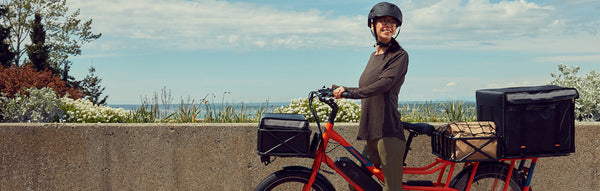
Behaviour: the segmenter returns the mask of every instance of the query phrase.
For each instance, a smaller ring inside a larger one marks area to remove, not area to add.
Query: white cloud
[[[366,16],[363,12],[341,16],[332,16],[326,13],[333,10],[319,10],[315,9],[299,11],[281,10],[270,6],[251,3],[208,0],[187,1],[183,0],[72,0],[68,2],[73,9],[80,8],[82,16],[94,19],[94,31],[103,33],[103,38],[111,40],[124,40],[137,41],[124,46],[130,48],[140,48],[151,47],[187,49],[242,48],[248,49],[263,48],[304,48],[327,47],[363,47],[371,45],[373,40],[364,24]],[[515,50],[542,51],[548,48],[555,51],[583,51],[600,52],[594,45],[600,43],[600,22],[593,18],[572,18],[565,15],[577,12],[577,8],[588,6],[585,4],[569,5],[571,9],[563,9],[562,4],[542,5],[524,0],[491,2],[487,0],[446,0],[440,1],[424,0],[422,1],[403,1],[398,3],[404,12],[404,21],[399,38],[402,44],[408,45],[413,48]],[[99,45],[95,48],[119,49],[124,47]],[[566,44],[568,48],[562,48],[558,42]],[[578,39],[572,42],[560,39]],[[104,42],[110,44],[120,44],[116,42]],[[372,3],[365,3],[366,8]]]
[[[436,44],[440,41],[453,43],[455,41],[459,42],[463,41],[470,42],[510,39],[526,37],[530,38],[553,31],[555,20],[552,14],[556,11],[554,7],[548,6],[540,6],[534,3],[523,1],[501,1],[497,3],[492,3],[486,0],[476,0],[465,2],[458,0],[445,0],[439,2],[420,5],[406,11],[405,16],[407,39],[415,39],[413,41],[419,41],[431,44]]]
[[[261,48],[265,46],[266,44],[266,42],[264,41],[256,41],[254,44]]]
[[[312,10],[304,12],[284,11],[269,7],[248,3],[236,3],[224,1],[205,0],[191,1],[178,1],[156,0],[133,1],[119,0],[108,1],[92,0],[70,1],[71,6],[82,10],[82,15],[94,19],[94,31],[101,32],[105,36],[143,41],[139,43],[144,47],[149,46],[174,47],[188,49],[199,49],[241,47],[252,48],[257,47],[309,47],[328,46],[332,40],[340,40],[337,45],[355,45],[363,43],[369,43],[369,36],[362,34],[365,38],[361,41],[352,39],[368,30],[358,30],[358,21],[363,19],[359,17],[348,17],[326,18],[319,10]]]

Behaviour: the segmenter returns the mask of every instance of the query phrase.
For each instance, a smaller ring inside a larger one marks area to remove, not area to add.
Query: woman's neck
[[[375,55],[380,55],[385,53],[389,47],[382,47],[378,45],[376,47]]]

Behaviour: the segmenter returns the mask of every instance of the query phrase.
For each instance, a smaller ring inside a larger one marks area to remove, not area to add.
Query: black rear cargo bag
[[[517,87],[510,88],[492,89],[485,89],[476,91],[477,111],[477,117],[479,121],[493,121],[497,124],[498,148],[498,153],[501,158],[520,158],[529,157],[562,156],[575,152],[574,131],[574,103],[576,98],[578,98],[578,93],[576,89],[550,85],[545,86]]]

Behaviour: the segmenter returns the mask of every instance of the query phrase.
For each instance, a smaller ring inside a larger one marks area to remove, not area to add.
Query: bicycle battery
[[[358,166],[355,162],[350,159],[346,157],[341,157],[336,159],[335,163],[338,168],[342,171],[351,179],[357,184],[364,189],[371,191],[371,190],[378,191],[382,190],[381,185],[375,181],[372,177],[372,173],[365,169]]]

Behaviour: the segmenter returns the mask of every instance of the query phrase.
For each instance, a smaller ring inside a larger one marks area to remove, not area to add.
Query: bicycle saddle
[[[408,129],[416,132],[420,134],[425,134],[431,137],[435,129],[435,127],[429,124],[425,123],[416,123],[402,122],[405,129]]]

